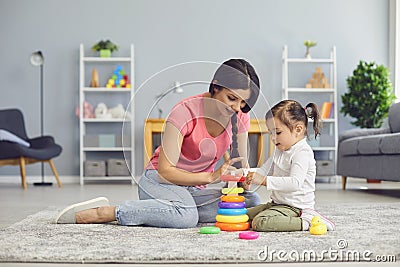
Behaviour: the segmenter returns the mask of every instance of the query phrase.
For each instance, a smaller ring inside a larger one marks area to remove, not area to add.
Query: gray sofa
[[[339,135],[339,139],[337,159],[337,175],[342,175],[342,187],[345,191],[347,177],[363,178],[381,180],[400,181],[400,103],[395,103],[390,107],[388,121],[388,126],[375,129],[355,129],[346,131]]]

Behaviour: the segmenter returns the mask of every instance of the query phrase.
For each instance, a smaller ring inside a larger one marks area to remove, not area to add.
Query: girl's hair
[[[313,127],[315,135],[315,139],[320,134],[321,124],[320,116],[317,105],[314,103],[309,103],[304,107],[298,102],[294,100],[283,100],[277,104],[268,111],[265,116],[266,120],[272,118],[277,118],[291,130],[289,131],[293,131],[296,123],[301,122],[305,125],[305,136],[309,137],[307,130],[308,120],[310,117],[313,121]]]
[[[238,89],[250,89],[251,93],[250,98],[246,101],[246,105],[240,110],[244,113],[249,112],[256,102],[258,98],[260,88],[259,83],[259,79],[254,69],[246,60],[242,59],[229,59],[222,64],[216,71],[214,75],[213,79],[209,87],[209,91],[213,96],[216,88],[218,90],[225,88],[233,90]]]

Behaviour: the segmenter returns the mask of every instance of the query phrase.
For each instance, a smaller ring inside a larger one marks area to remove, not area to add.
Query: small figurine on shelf
[[[95,118],[94,110],[93,105],[86,101],[84,101],[83,106],[83,118]],[[75,114],[79,119],[80,115],[80,108],[78,105],[75,110]]]
[[[102,40],[100,41],[94,45],[93,45],[91,49],[94,51],[99,51],[100,53],[100,57],[110,57],[112,52],[113,52],[118,50],[118,46],[109,40],[104,41]]]
[[[316,67],[316,69],[314,73],[313,72],[312,77],[308,82],[305,87],[308,88],[330,88],[330,85],[321,67]]]
[[[309,40],[305,40],[307,41],[304,41],[304,45],[306,46],[306,52],[305,56],[307,59],[311,59],[310,48],[316,46],[317,44],[317,42]]]
[[[95,116],[96,118],[105,119],[111,119],[112,117],[112,116],[108,111],[108,109],[105,103],[99,103],[96,108],[95,111]]]
[[[120,65],[117,65],[117,66],[111,77],[108,81],[106,85],[106,88],[131,88],[131,85],[128,76]]]
[[[100,87],[99,82],[99,78],[98,73],[95,67],[92,72],[90,87]]]
[[[117,119],[122,119],[124,118],[128,120],[131,118],[130,114],[125,111],[122,104],[118,104],[118,105],[112,108],[108,108],[106,104],[101,102],[97,106],[95,110],[95,116],[96,118],[107,119],[112,119],[110,118]]]
[[[118,104],[117,106],[108,109],[108,113],[111,114],[112,118],[114,118],[123,119],[125,116],[125,109],[124,109],[122,104]],[[126,113],[126,117],[125,119],[129,119],[131,118],[129,113]]]

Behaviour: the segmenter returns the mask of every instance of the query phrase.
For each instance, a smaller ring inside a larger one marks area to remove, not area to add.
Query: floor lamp
[[[44,57],[41,51],[36,51],[31,54],[30,61],[33,66],[40,66],[40,116],[41,136],[45,135],[44,134],[44,122],[43,115],[44,117],[43,106],[43,73],[44,61]],[[37,186],[51,186],[53,182],[44,182],[44,165],[42,161],[41,163],[41,182],[35,182],[34,185]]]
[[[184,92],[182,87],[181,86],[180,82],[176,81],[174,84],[174,86],[166,91],[160,94],[155,97],[156,101],[156,104],[158,108],[158,117],[161,118],[162,116],[163,111],[159,106],[159,102],[167,95],[172,92],[179,94],[181,94]]]

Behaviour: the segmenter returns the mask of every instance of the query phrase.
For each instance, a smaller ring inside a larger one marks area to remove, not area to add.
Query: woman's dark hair
[[[251,93],[250,98],[246,101],[246,105],[240,110],[244,113],[249,112],[256,102],[258,98],[259,92],[259,79],[254,69],[246,60],[242,59],[231,59],[226,61],[217,69],[215,73],[212,81],[209,87],[209,91],[213,96],[216,88],[218,90],[225,88],[233,90],[238,89],[250,89]]]
[[[311,118],[313,121],[313,127],[315,135],[315,139],[320,134],[321,124],[320,116],[317,105],[314,103],[309,103],[304,107],[298,102],[294,100],[283,100],[277,104],[268,111],[265,116],[266,120],[274,117],[277,118],[291,130],[289,131],[293,131],[296,123],[301,122],[305,125],[305,136],[309,137],[307,132],[308,118]]]

